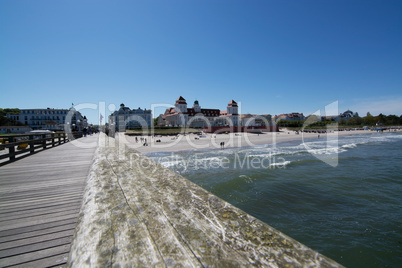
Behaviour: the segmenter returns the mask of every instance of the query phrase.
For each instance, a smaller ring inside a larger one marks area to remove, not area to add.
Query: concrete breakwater
[[[167,169],[132,149],[118,145],[110,137],[108,146],[100,146],[97,151],[90,172],[79,219],[69,258],[69,267],[169,267],[173,266],[192,267],[246,267],[250,266],[269,267],[341,267],[336,262],[318,253],[217,197],[181,176]]]

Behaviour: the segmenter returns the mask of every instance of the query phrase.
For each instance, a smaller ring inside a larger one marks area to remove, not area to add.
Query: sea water
[[[194,182],[209,191],[302,243],[348,267],[402,267],[402,132],[384,132],[335,138],[328,140],[323,137],[314,139],[256,146],[218,150],[149,154],[151,158]]]

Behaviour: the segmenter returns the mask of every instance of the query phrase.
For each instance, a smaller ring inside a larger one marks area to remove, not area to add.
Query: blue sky
[[[339,102],[339,112],[350,109],[364,115],[368,112],[402,115],[402,1],[341,1],[304,0],[286,1],[273,0],[255,1],[218,0],[148,1],[36,1],[0,0],[0,108],[70,108],[72,103],[76,105],[105,103],[106,111],[123,103],[131,108],[149,108],[153,105],[172,104],[181,94],[191,107],[196,98],[202,107],[225,110],[228,102],[233,99],[241,103],[241,113],[272,114],[302,112],[308,115],[335,101]],[[97,110],[85,109],[81,112],[88,117],[90,122],[97,123]],[[157,109],[158,114],[164,109]]]

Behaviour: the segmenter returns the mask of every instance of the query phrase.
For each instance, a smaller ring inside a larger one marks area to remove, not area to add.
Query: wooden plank
[[[51,234],[58,233],[66,231],[70,231],[73,232],[75,228],[76,224],[75,221],[74,223],[66,224],[50,228],[42,229],[35,231],[27,232],[23,232],[18,234],[7,236],[0,237],[0,243],[4,243],[8,242],[21,240],[29,238],[34,237]]]
[[[72,207],[68,206],[70,207],[58,208],[60,207],[55,207],[55,209],[49,210],[45,210],[34,212],[29,211],[28,213],[21,213],[8,216],[3,216],[0,220],[0,224],[1,224],[16,220],[20,221],[25,220],[31,220],[38,217],[52,217],[59,214],[74,213],[79,213],[79,209],[81,208],[76,206]]]
[[[82,175],[80,176],[74,175],[74,178],[62,177],[59,175],[51,175],[54,179],[54,181],[44,180],[28,180],[30,181],[22,180],[21,181],[17,180],[4,181],[1,186],[3,187],[0,190],[1,192],[6,193],[20,192],[28,190],[39,189],[45,186],[46,188],[58,186],[69,186],[77,185],[82,186],[82,179],[86,176]],[[22,183],[24,185],[16,189],[14,186]],[[46,181],[48,183],[46,186]]]
[[[28,267],[30,266],[29,262],[41,260],[47,258],[57,256],[55,255],[68,254],[69,252],[70,244],[66,244],[61,246],[60,246],[42,250],[28,253],[9,257],[3,258],[0,259],[0,265],[1,267],[5,267],[15,265],[21,265],[23,264],[28,265],[24,267]],[[44,267],[46,266],[40,264],[44,262],[39,262],[39,267]]]
[[[11,205],[21,204],[25,204],[31,202],[35,202],[39,203],[43,202],[44,199],[42,198],[26,198],[26,200],[14,201],[6,201],[1,202],[0,207],[7,207]],[[58,195],[50,196],[44,200],[47,200],[48,202],[57,201],[63,199],[63,197],[70,198],[68,197],[73,197],[78,198],[82,196],[82,193],[70,193],[72,194],[68,194],[62,195],[60,198]]]
[[[67,204],[77,204],[77,205],[81,204],[81,200],[77,200],[77,198],[73,197],[69,197],[71,198],[64,198],[64,199],[49,203],[50,202],[43,202],[41,205],[40,203],[34,204],[30,204],[32,203],[11,206],[4,208],[0,209],[0,213],[5,215],[5,214],[13,212],[19,213],[17,212],[24,211],[34,209],[50,208],[50,207]]]
[[[49,195],[48,191],[52,191],[54,196],[55,195],[60,194],[66,192],[67,189],[70,195],[71,194],[82,194],[83,190],[81,185],[81,187],[67,187],[63,188],[57,187],[53,187],[45,189],[41,189],[35,190],[34,188],[32,192],[15,193],[7,195],[7,194],[0,198],[0,202],[3,201],[9,202],[10,201],[25,199],[30,199],[45,198]]]
[[[78,210],[76,213],[72,213],[68,212],[62,213],[56,217],[47,218],[39,217],[33,217],[33,218],[28,220],[28,219],[24,221],[14,220],[7,222],[3,223],[0,227],[0,231],[4,231],[12,229],[26,227],[34,225],[39,225],[55,221],[59,221],[68,219],[75,218],[79,215]]]
[[[60,186],[56,186],[37,188],[33,188],[31,191],[27,190],[20,191],[16,191],[9,193],[3,193],[2,197],[0,197],[0,202],[3,200],[7,200],[20,199],[26,197],[35,196],[39,197],[48,195],[51,190],[53,194],[54,195],[58,193],[73,192],[82,192],[83,186],[82,184],[78,184],[73,186],[71,185],[67,185],[61,184]]]
[[[22,264],[11,266],[14,268],[22,268],[41,267],[63,267],[66,265],[68,257],[68,253],[64,253],[64,254],[57,255],[43,259],[38,260],[24,263]]]
[[[26,183],[43,182],[47,182],[55,184],[60,183],[80,180],[86,175],[85,170],[79,171],[72,174],[66,174],[65,168],[56,169],[56,168],[51,171],[47,171],[39,170],[32,169],[30,174],[34,173],[35,175],[27,178],[23,172],[16,171],[16,174],[11,175],[2,174],[3,179],[1,180],[1,184],[5,186],[9,185],[18,184],[22,182]],[[49,177],[53,177],[53,181],[49,180],[48,176]],[[77,166],[73,166],[73,168],[77,168]],[[24,187],[24,184],[19,186]]]
[[[29,209],[22,210],[9,212],[7,213],[2,213],[2,218],[0,218],[0,222],[13,219],[19,219],[29,217],[31,216],[44,215],[51,213],[58,212],[64,210],[70,210],[75,209],[75,210],[80,208],[80,203],[76,202],[72,204],[70,203],[49,206],[45,208],[37,208],[37,207]]]
[[[0,252],[0,258],[24,254],[41,250],[51,248],[68,244],[70,244],[73,237],[73,232],[69,232],[68,235],[64,235],[63,237],[56,237],[55,235],[53,239],[45,240],[34,243],[30,243],[31,238],[25,241],[27,243],[22,243],[17,246],[11,248],[1,249]],[[44,238],[42,239],[46,239],[48,238]]]
[[[75,218],[77,217],[72,217],[69,219],[65,219],[57,221],[50,222],[39,225],[25,226],[26,227],[15,228],[3,231],[0,231],[0,237],[4,237],[6,238],[11,236],[23,234],[41,230],[46,230],[52,228],[58,227],[70,224],[76,224],[77,219]]]

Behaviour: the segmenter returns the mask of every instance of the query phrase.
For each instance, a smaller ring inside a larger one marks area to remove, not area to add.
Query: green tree
[[[0,115],[6,116],[6,114],[12,114],[16,115],[20,114],[20,110],[17,108],[6,108],[4,109],[0,108]]]
[[[379,122],[383,124],[386,124],[386,119],[385,114],[384,116],[381,112],[376,118],[377,118],[377,122]]]
[[[157,121],[158,123],[159,116],[153,119],[153,125],[154,127],[157,126]]]
[[[348,119],[346,123],[346,125],[355,125],[357,126],[362,125],[364,120],[362,119],[364,118],[358,117],[352,117]]]
[[[400,124],[399,119],[396,115],[388,115],[386,118],[386,124],[389,125],[396,125]]]
[[[4,109],[0,108],[0,126],[18,126],[23,125],[21,122],[17,121],[11,119],[6,117],[7,114],[20,114],[20,110],[17,108],[6,108]]]
[[[376,124],[376,119],[372,116],[370,112],[367,112],[367,116],[363,118],[363,123],[366,125],[371,125],[371,126]]]

